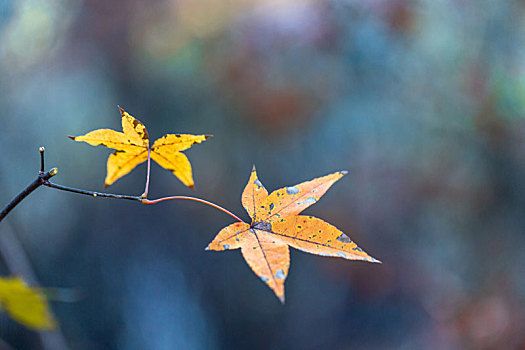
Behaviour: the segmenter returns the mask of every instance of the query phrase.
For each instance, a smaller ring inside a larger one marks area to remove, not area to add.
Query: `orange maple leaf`
[[[293,186],[281,188],[269,194],[258,178],[254,166],[249,180],[242,194],[242,204],[252,219],[251,224],[241,222],[232,224],[222,229],[205,250],[214,250],[219,251],[241,248],[242,255],[250,267],[274,292],[279,299],[284,303],[284,283],[287,276],[290,263],[289,246],[310,253],[324,256],[339,257],[351,260],[361,260],[371,262],[381,262],[366,253],[360,248],[346,235],[334,226],[320,219],[310,216],[297,215],[302,211],[319,200],[334,183],[348,172],[341,171]]]
[[[94,146],[102,145],[116,150],[109,157],[107,163],[107,175],[105,181],[105,187],[110,185],[148,159],[148,152],[151,158],[164,168],[171,171],[182,183],[190,188],[194,187],[191,165],[187,157],[182,152],[195,144],[200,143],[212,136],[210,135],[168,134],[155,141],[150,148],[149,143],[149,137],[146,128],[141,122],[130,115],[119,106],[122,117],[122,126],[123,132],[119,132],[109,129],[100,129],[92,131],[84,135],[70,138],[76,141],[82,141]]]

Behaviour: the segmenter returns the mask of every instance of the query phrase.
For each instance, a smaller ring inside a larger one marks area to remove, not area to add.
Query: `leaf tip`
[[[256,168],[254,163],[252,167],[252,172],[256,171]]]
[[[68,136],[68,138],[70,138],[72,140],[76,140],[76,137],[72,136]]]
[[[206,141],[209,137],[210,138],[214,136],[215,135],[204,135]]]
[[[284,306],[285,302],[285,296],[283,295],[278,297],[282,305],[283,304]]]
[[[210,249],[209,245],[208,247],[207,245],[204,250],[207,251],[211,250]]]
[[[382,264],[383,263],[379,260],[372,257],[370,257],[370,262]]]
[[[339,172],[340,174],[345,175],[349,172],[347,170],[343,170]]]
[[[117,106],[119,110],[122,115],[125,113],[126,113],[123,108],[120,107],[120,105],[117,105]]]
[[[194,184],[190,184],[192,185],[188,185],[188,186],[191,190],[195,190],[195,188]]]

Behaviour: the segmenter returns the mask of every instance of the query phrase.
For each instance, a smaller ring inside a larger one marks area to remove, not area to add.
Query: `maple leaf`
[[[147,160],[149,151],[151,159],[155,160],[160,166],[172,172],[182,183],[190,188],[194,187],[191,165],[186,155],[180,152],[188,149],[195,144],[202,143],[212,135],[168,134],[155,141],[150,148],[149,143],[149,137],[145,125],[118,106],[122,116],[122,132],[109,129],[100,129],[92,131],[84,135],[70,138],[76,141],[82,141],[94,146],[102,145],[116,150],[109,157],[107,163],[107,175],[105,181],[105,188],[123,176],[127,174],[137,166]]]
[[[49,312],[47,302],[45,297],[42,293],[39,288],[31,288],[21,279],[17,277],[0,277],[0,307],[4,309],[11,318],[32,329],[47,330],[54,328],[55,324]]]
[[[290,263],[289,246],[310,253],[324,256],[339,257],[351,260],[361,260],[371,262],[380,262],[367,254],[360,248],[346,235],[334,226],[320,219],[310,216],[297,215],[302,211],[318,201],[334,183],[348,172],[341,171],[311,180],[294,186],[286,187],[276,190],[269,194],[257,177],[255,166],[253,168],[250,178],[242,194],[241,203],[252,219],[251,224],[240,222],[229,225],[221,230],[206,249],[220,251],[240,248],[243,257],[255,274],[261,278],[284,304],[284,283],[287,276]]]

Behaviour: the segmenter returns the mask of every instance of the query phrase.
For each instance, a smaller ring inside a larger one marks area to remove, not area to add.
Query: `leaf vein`
[[[262,253],[265,261],[270,272],[270,274],[274,283],[275,288],[277,288],[277,282],[276,282],[274,274],[271,268],[271,266],[267,258],[264,250],[257,234],[256,230],[253,230],[253,232],[256,238]]]

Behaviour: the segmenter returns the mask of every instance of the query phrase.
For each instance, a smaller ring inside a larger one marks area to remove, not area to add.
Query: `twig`
[[[141,203],[143,199],[141,196],[137,196],[117,194],[101,192],[86,190],[69,187],[53,183],[49,181],[44,181],[43,185],[48,187],[64,191],[96,197],[109,198],[121,199],[137,201]]]
[[[57,174],[58,170],[54,168],[47,172],[40,172],[37,178],[21,192],[9,203],[4,208],[0,214],[0,222],[4,219],[7,214],[26,197],[37,188],[43,185],[52,188],[59,190],[96,197],[120,199],[136,201],[146,205],[150,205],[169,200],[190,200],[205,204],[217,209],[229,215],[233,218],[240,222],[245,222],[237,216],[226,209],[216,204],[206,200],[194,197],[186,196],[170,196],[152,200],[146,199],[147,195],[149,182],[149,163],[148,165],[148,173],[145,191],[142,195],[138,196],[118,194],[109,193],[86,190],[56,184],[49,181],[50,178]],[[41,169],[44,165],[44,148],[40,146],[41,162]]]
[[[26,253],[13,228],[8,222],[1,227],[0,232],[0,253],[7,268],[10,273],[22,276],[24,280],[30,285],[35,286],[40,285],[37,279]],[[6,206],[2,211],[2,219],[23,199],[39,186],[34,187],[36,182],[40,182],[40,186],[46,181],[57,173],[57,169],[55,167],[45,174],[44,169],[44,147],[40,147],[41,163],[39,177]],[[39,331],[38,333],[40,342],[43,350],[65,350],[69,349],[68,345],[58,323],[53,331]],[[0,340],[0,349],[12,349],[4,342]],[[52,317],[55,318],[51,309],[49,311]]]
[[[47,172],[43,172],[39,174],[37,178],[30,184],[12,200],[4,207],[0,213],[0,223],[11,210],[15,207],[25,198],[35,190],[42,185],[52,177],[56,175],[58,171],[56,167]]]
[[[44,167],[45,169],[44,162],[44,153],[45,149],[42,145],[39,149],[41,161],[41,165],[40,174],[44,173]]]
[[[148,153],[148,169],[145,190],[143,194],[139,196],[116,194],[85,190],[64,186],[50,182],[49,179],[59,173],[56,167],[44,173],[44,147],[40,147],[41,165],[38,177],[4,207],[0,213],[0,222],[23,200],[36,189],[42,185],[59,190],[95,197],[109,198],[131,200],[139,202],[145,205],[152,205],[163,201],[180,199],[181,200],[190,200],[205,204],[217,209],[227,214],[239,222],[245,222],[234,214],[226,209],[216,204],[200,198],[185,196],[172,196],[160,198],[153,200],[147,199],[150,174],[150,156]],[[41,334],[42,343],[45,348],[67,349],[67,345],[63,336],[58,328],[57,331],[49,334],[49,336]],[[23,255],[20,247],[17,254],[10,254],[9,249],[2,249],[7,252],[7,260],[11,260],[10,258],[15,255]],[[36,284],[36,280],[29,269],[25,268],[30,271],[22,274],[26,276]],[[2,245],[16,248],[16,244],[12,241]],[[5,235],[5,239],[15,238],[13,236]],[[16,266],[23,266],[24,264],[17,263]],[[14,271],[16,269],[11,266]],[[2,344],[0,339],[0,346]]]
[[[187,196],[173,196],[165,197],[153,200],[150,200],[141,196],[137,196],[117,194],[100,192],[79,189],[60,185],[53,183],[49,181],[45,181],[43,185],[52,188],[69,192],[86,195],[94,197],[109,198],[130,200],[139,202],[146,205],[150,205],[169,200],[189,200],[194,201],[208,205],[221,211],[229,215],[233,218],[240,222],[245,222],[234,214],[226,209],[214,203],[200,198]]]

